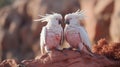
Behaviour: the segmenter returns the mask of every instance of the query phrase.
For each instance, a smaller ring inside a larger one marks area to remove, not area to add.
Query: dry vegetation
[[[94,45],[92,50],[93,52],[94,53],[106,56],[108,58],[114,60],[120,60],[120,43],[109,43],[104,39],[99,40],[101,41],[97,41],[99,42],[95,45]]]

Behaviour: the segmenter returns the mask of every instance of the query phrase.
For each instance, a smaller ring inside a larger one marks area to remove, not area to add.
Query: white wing
[[[57,48],[61,50],[62,50],[63,40],[63,31],[62,27],[60,27],[56,30],[58,30],[61,36],[60,42],[58,47]]]
[[[41,54],[43,54],[45,49],[44,50],[44,46],[46,43],[46,28],[45,25],[42,29],[40,36],[40,44]]]
[[[84,44],[90,48],[91,51],[91,45],[88,35],[86,31],[83,27],[79,27],[80,35],[82,40]]]
[[[61,31],[61,40],[60,45],[64,44],[63,43],[64,34],[63,33],[63,28]]]
[[[63,41],[62,48],[69,48],[70,46],[66,39],[65,33],[66,33],[67,26],[65,26],[63,36]]]

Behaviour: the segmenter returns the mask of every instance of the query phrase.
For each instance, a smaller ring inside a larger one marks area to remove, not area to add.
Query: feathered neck
[[[49,29],[53,29],[59,27],[61,25],[56,24],[59,22],[54,20],[49,20],[46,26],[48,30]]]
[[[81,21],[77,20],[73,20],[75,19],[71,20],[70,21],[71,24],[69,25],[74,27],[75,26],[80,26],[80,23],[79,22]]]

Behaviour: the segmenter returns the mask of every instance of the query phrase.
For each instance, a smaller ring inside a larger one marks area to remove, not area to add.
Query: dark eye
[[[59,20],[58,24],[62,24],[62,20]]]
[[[68,24],[69,26],[70,23],[68,19],[66,21],[65,19],[65,24]]]

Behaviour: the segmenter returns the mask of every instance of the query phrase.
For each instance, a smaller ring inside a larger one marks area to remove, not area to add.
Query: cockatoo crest
[[[87,33],[83,26],[81,26],[79,22],[81,21],[79,20],[82,20],[85,16],[83,12],[84,11],[77,10],[76,12],[67,14],[66,16],[65,14],[65,16],[66,30],[68,28],[69,29],[73,29],[77,31],[78,31],[82,42],[83,43],[89,47],[91,50],[91,44]],[[79,25],[80,25],[80,26],[79,27]],[[76,29],[74,29],[74,28],[75,28]]]
[[[81,10],[77,10],[76,12],[70,13],[65,16],[65,19],[69,19],[67,20],[72,19],[76,19],[74,18],[81,20],[85,17],[84,12],[83,10],[79,11]]]
[[[50,14],[45,14],[45,16],[41,15],[37,15],[43,18],[35,20],[33,21],[38,21],[45,22],[45,21],[49,22],[51,20],[61,20],[62,19],[62,15],[57,13],[54,13]]]
[[[41,54],[45,54],[43,53],[50,51],[48,50],[54,48],[54,46],[56,46],[55,48],[59,48],[59,47],[55,45],[58,45],[62,43],[63,34],[62,36],[63,30],[61,24],[62,20],[61,22],[62,18],[62,15],[57,13],[52,13],[54,14],[46,14],[45,16],[39,15],[41,18],[41,19],[34,20],[37,21],[45,22],[46,20],[47,24],[47,25],[43,27],[40,35],[40,42]],[[54,42],[51,42],[52,41]]]

